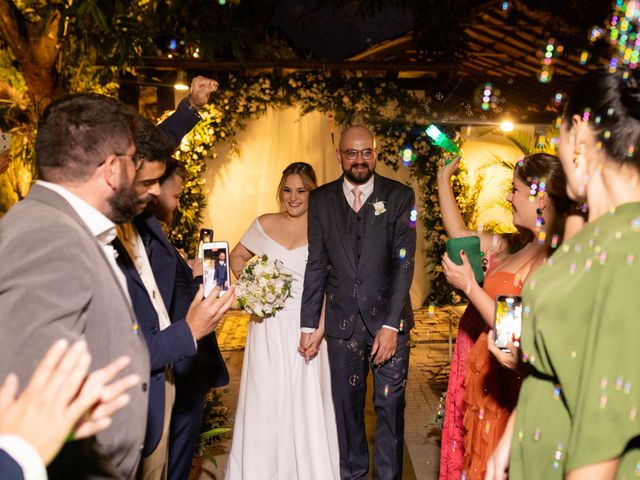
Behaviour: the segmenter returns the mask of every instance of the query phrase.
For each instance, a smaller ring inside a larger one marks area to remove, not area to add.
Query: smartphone
[[[209,243],[213,242],[214,233],[213,229],[201,228],[199,233],[198,256],[202,261],[202,247],[204,243]]]
[[[9,150],[11,146],[12,136],[12,135],[8,133],[0,132],[0,154],[5,152]]]
[[[496,305],[494,331],[494,341],[496,346],[502,349],[506,349],[509,341],[519,341],[521,334],[522,306],[522,298],[519,296],[499,295],[496,299]]]
[[[200,231],[200,240],[199,238],[200,243],[209,243],[213,242],[213,239],[214,233],[213,229],[201,228]]]
[[[220,291],[219,296],[222,296],[229,288],[231,278],[228,259],[229,247],[226,241],[211,242],[203,243],[201,248],[202,252],[204,296],[207,297],[216,286],[220,287]]]

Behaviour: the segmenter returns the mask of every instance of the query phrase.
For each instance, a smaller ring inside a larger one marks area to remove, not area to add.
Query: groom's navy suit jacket
[[[415,203],[415,197],[412,189],[393,180],[374,174],[374,190],[360,210],[358,230],[361,237],[358,252],[354,252],[353,244],[348,227],[350,209],[343,192],[343,177],[318,188],[309,194],[308,224],[309,254],[305,273],[301,315],[301,327],[317,328],[325,293],[326,303],[325,332],[327,336],[345,339],[350,338],[359,313],[369,330],[375,334],[384,324],[406,332],[413,327],[414,322],[409,295],[413,274],[416,239],[415,226],[411,224],[410,215]],[[384,206],[385,211],[376,215],[375,202]]]

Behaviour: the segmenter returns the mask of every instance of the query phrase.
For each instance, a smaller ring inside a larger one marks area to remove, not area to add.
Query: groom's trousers
[[[373,402],[377,417],[375,437],[375,469],[376,479],[385,480],[400,480],[402,476],[405,390],[409,359],[409,332],[398,332],[398,343],[395,355],[383,365],[378,367],[373,366],[370,356],[375,334],[368,329],[359,314],[352,337],[348,339],[327,337],[333,399],[336,416],[340,454],[340,470],[342,479],[368,479],[369,456],[365,431],[364,412],[368,375],[370,368],[373,372]]]

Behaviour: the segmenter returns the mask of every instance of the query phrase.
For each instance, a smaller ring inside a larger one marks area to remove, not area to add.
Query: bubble
[[[558,400],[560,398],[561,390],[561,386],[558,384],[557,383],[554,387],[553,396],[555,400]]]
[[[384,390],[384,396],[387,397],[389,393],[389,386],[387,385],[385,385]]]
[[[404,331],[405,321],[406,320],[402,319],[400,321],[399,328],[399,332],[403,332]]]
[[[576,263],[574,262],[570,264],[569,270],[571,274],[574,274],[576,270]]]
[[[571,351],[570,355],[572,360],[575,360],[577,356],[577,352],[575,351]]]
[[[541,436],[541,432],[539,428],[538,428],[534,431],[533,440],[535,441],[539,441]]]
[[[567,244],[564,244],[562,247],[562,251],[566,253],[567,252],[569,252],[570,248],[571,247]]]
[[[607,258],[607,254],[606,252],[602,252],[598,257],[599,262],[602,266],[603,265],[606,263]]]
[[[608,379],[607,377],[603,377],[601,380],[600,385],[600,389],[602,390],[606,390],[608,386]]]
[[[360,380],[360,377],[357,375],[355,374],[350,377],[349,378],[349,384],[354,387],[357,386]]]
[[[484,408],[481,408],[479,411],[478,416],[479,420],[483,420],[484,418],[484,412],[485,414]]]
[[[433,317],[433,316],[435,313],[435,305],[434,303],[430,303],[428,307],[427,312],[428,317]]]
[[[608,401],[608,395],[601,395],[599,403],[601,409],[602,409],[606,408]]]
[[[437,92],[435,96],[437,100],[441,101],[442,99],[443,101],[444,96],[442,92]]]
[[[404,260],[407,254],[407,252],[405,248],[401,248],[399,251],[399,258],[402,260]]]
[[[342,319],[339,325],[339,328],[342,330],[346,330],[348,324],[348,320],[347,319]]]
[[[632,384],[630,382],[626,382],[624,385],[624,386],[623,390],[625,394],[630,394],[631,390],[631,388]]]
[[[552,237],[551,244],[551,248],[555,249],[558,245],[560,240],[560,236],[558,234],[554,234]]]
[[[518,442],[521,443],[523,441],[524,437],[524,431],[520,430],[517,435],[518,439]]]
[[[587,259],[584,263],[584,270],[585,272],[589,272],[591,269],[591,265],[593,265],[593,259],[591,258],[587,258]]]
[[[484,429],[486,434],[488,434],[490,430],[490,423],[488,422],[485,423],[485,427]]]
[[[631,228],[634,232],[640,232],[640,218],[636,218],[632,220],[631,220],[630,224]]]
[[[582,249],[582,248],[581,244],[576,244],[574,249],[575,253],[581,253]]]
[[[375,307],[373,307],[370,312],[371,317],[376,316],[377,312],[377,308]]]
[[[405,388],[406,386],[407,380],[405,379],[403,379],[401,383],[402,388]]]
[[[637,417],[637,407],[633,406],[635,407],[632,407],[629,413],[629,420],[631,421],[635,421]]]

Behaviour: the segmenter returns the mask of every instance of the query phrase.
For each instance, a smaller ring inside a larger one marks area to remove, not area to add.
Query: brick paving
[[[405,470],[402,480],[429,480],[438,479],[440,440],[440,429],[431,423],[435,415],[441,394],[446,388],[447,378],[449,370],[450,329],[454,337],[463,307],[449,307],[435,308],[431,307],[415,310],[416,327],[412,330],[410,362],[406,394],[407,402],[405,413]],[[233,428],[233,416],[237,402],[245,339],[246,338],[249,316],[241,311],[235,310],[227,313],[217,333],[219,344],[230,374],[230,384],[222,390],[223,404],[229,408],[229,427]],[[215,446],[217,466],[207,462],[200,480],[223,479],[222,474],[231,445],[233,431]],[[373,425],[373,408],[368,394],[366,414],[370,441],[373,437],[373,433],[369,427]]]

